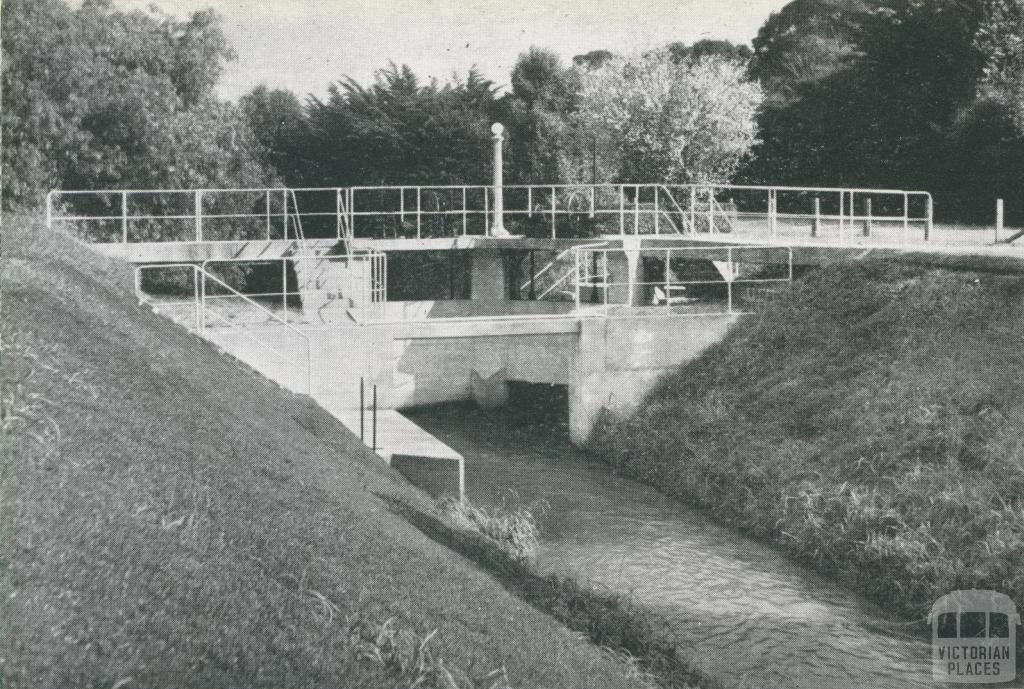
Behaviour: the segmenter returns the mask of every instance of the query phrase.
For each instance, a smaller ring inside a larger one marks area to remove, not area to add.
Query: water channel
[[[542,572],[572,576],[626,595],[668,621],[684,655],[698,668],[727,687],[875,689],[931,686],[928,639],[903,621],[819,575],[782,557],[778,551],[717,525],[696,510],[649,487],[615,474],[607,465],[570,445],[564,419],[524,412],[521,405],[486,413],[468,404],[451,404],[419,409],[408,413],[417,423],[466,456],[466,494],[476,505],[506,504],[514,493],[521,502],[545,501],[547,506],[540,518],[542,537],[537,563]]]

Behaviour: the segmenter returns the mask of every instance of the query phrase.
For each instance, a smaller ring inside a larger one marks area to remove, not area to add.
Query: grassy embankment
[[[588,642],[610,626],[628,630],[633,618],[610,600],[548,580],[533,599],[437,542],[448,536],[421,495],[366,451],[343,426],[306,398],[292,396],[189,333],[134,303],[128,266],[100,258],[65,236],[49,234],[35,220],[7,216],[3,233],[3,311],[4,427],[8,449],[3,502],[3,676],[10,686],[141,687],[271,687],[450,686],[446,672],[461,686],[624,687],[646,684],[635,663]],[[649,668],[667,656],[665,678],[685,668],[669,646],[648,640],[636,648]],[[632,638],[607,645],[626,650],[647,628],[638,627]]]
[[[1024,608],[1024,277],[971,272],[963,260],[957,272],[899,263],[870,261],[830,267],[811,274],[759,314],[742,321],[726,340],[664,382],[629,420],[605,420],[594,439],[594,448],[626,473],[702,506],[726,522],[778,543],[796,556],[855,583],[859,589],[913,617],[923,616],[934,599],[951,589],[975,587],[1006,591]]]

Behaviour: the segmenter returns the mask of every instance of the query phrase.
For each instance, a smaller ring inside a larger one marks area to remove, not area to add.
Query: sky
[[[649,0],[641,4],[624,0],[532,0],[525,2],[486,0],[394,0],[387,2],[368,0],[155,0],[162,10],[183,17],[195,10],[212,7],[222,15],[226,34],[239,57],[227,67],[220,84],[220,95],[233,101],[259,84],[324,97],[330,84],[348,75],[365,84],[390,60],[398,64],[408,64],[419,77],[446,80],[455,72],[464,75],[473,64],[498,86],[507,85],[516,57],[533,45],[555,49],[568,63],[572,56],[600,48],[627,54],[678,40],[690,44],[703,38],[720,38],[749,43],[770,13],[783,7],[788,0]],[[117,6],[146,9],[154,0],[117,0]]]

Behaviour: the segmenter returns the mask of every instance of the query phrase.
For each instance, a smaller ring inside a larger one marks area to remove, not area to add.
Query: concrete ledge
[[[391,465],[411,483],[435,498],[448,497],[463,498],[465,490],[464,462],[461,456],[457,459],[432,457],[427,458],[401,454],[392,455]]]

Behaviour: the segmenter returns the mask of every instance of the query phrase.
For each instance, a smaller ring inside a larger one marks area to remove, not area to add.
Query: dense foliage
[[[764,85],[767,99],[758,119],[763,138],[744,174],[748,180],[778,183],[914,188],[930,190],[939,199],[937,210],[944,217],[990,222],[994,196],[1005,196],[1014,210],[1023,211],[1020,182],[1024,177],[1024,137],[1019,127],[1024,57],[1021,0],[987,0],[983,2],[900,0],[794,0],[768,20],[755,39],[750,74]]]
[[[60,0],[9,0],[2,5],[4,33],[2,82],[4,111],[2,127],[4,179],[3,197],[6,205],[37,204],[50,188],[257,186],[268,177],[244,118],[234,106],[218,101],[213,92],[225,62],[233,55],[222,33],[217,15],[210,11],[197,12],[183,22],[156,10],[121,12],[107,0],[88,0],[76,11]]]
[[[664,180],[679,183],[729,180],[756,139],[755,113],[761,101],[761,87],[755,82],[746,81],[741,63],[716,57],[676,60],[670,51],[654,51],[634,58],[614,58],[599,68],[586,73],[583,79],[582,119],[591,130],[604,132],[616,155],[619,180],[634,182]]]

